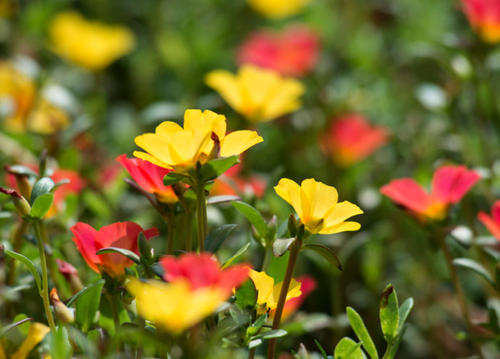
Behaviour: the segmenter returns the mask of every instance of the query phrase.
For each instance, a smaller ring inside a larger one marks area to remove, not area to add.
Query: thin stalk
[[[265,254],[264,259],[262,265],[262,269],[260,269],[264,272],[267,272],[268,267],[269,267],[272,256],[273,256],[272,247],[273,246],[269,245],[265,248]]]
[[[13,234],[12,232],[12,237],[11,241],[13,246],[13,250],[16,252],[20,252],[22,246],[23,236],[27,228],[28,224],[27,222],[21,219],[15,228]],[[8,261],[7,278],[7,282],[6,280],[7,285],[13,285],[15,281],[16,275],[16,265],[17,261],[12,258]]]
[[[272,329],[275,330],[279,328],[280,323],[282,315],[286,300],[286,298],[293,275],[296,262],[299,252],[302,246],[303,239],[299,236],[293,245],[291,249],[286,271],[281,290],[278,302],[273,321]],[[272,338],[269,342],[267,357],[269,359],[274,359],[276,348],[277,338]]]
[[[206,203],[205,192],[203,184],[198,183],[197,188],[197,210],[196,208],[197,216],[197,222],[198,244],[198,252],[204,252],[204,242],[206,238],[207,234],[207,212]]]
[[[256,350],[255,346],[254,348],[250,349],[248,355],[248,359],[254,359],[256,351]]]
[[[106,297],[110,304],[113,320],[115,328],[115,333],[118,328],[120,324],[119,322],[118,309],[117,311],[116,301],[114,300],[113,299],[112,295],[108,293],[106,293]]]
[[[185,240],[186,250],[187,252],[191,252],[193,247],[192,240],[192,224],[193,220],[192,216],[191,211],[187,211],[184,215],[184,229],[186,236]]]
[[[51,331],[55,332],[55,324],[52,313],[50,307],[48,287],[47,263],[46,258],[42,236],[41,224],[39,220],[35,220],[34,225],[35,235],[37,239],[40,258],[41,262],[42,276],[42,289],[40,293],[42,298],[45,311],[47,318]]]
[[[468,332],[469,332],[471,342],[473,345],[479,357],[479,358],[483,359],[484,357],[480,346],[476,344],[472,338],[473,333],[472,328],[472,323],[470,317],[470,313],[468,305],[455,267],[453,264],[453,259],[451,254],[445,241],[445,236],[440,236],[440,244],[445,257],[448,269],[450,273],[453,285],[457,294],[457,297],[462,314],[464,320],[465,320]]]
[[[174,218],[168,214],[164,214],[164,219],[167,225],[167,254],[172,254],[174,245]]]

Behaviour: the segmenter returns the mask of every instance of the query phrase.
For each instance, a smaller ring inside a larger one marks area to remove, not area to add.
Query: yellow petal
[[[286,178],[282,178],[279,182],[274,188],[277,194],[290,204],[295,210],[299,217],[302,218],[303,211],[302,213],[301,194],[300,196],[301,189],[299,185],[293,181]]]
[[[155,130],[155,134],[167,137],[168,138],[182,131],[183,130],[181,126],[179,126],[176,122],[170,121],[164,121],[157,126]]]
[[[135,144],[143,149],[152,156],[156,158],[157,162],[160,162],[169,165],[169,166],[176,162],[172,160],[172,155],[170,152],[170,148],[169,144],[171,143],[168,139],[160,135],[149,133],[148,133],[135,137]]]
[[[285,301],[285,302],[293,298],[299,297],[302,294],[301,289],[301,283],[292,278],[287,294]],[[270,302],[268,302],[268,308],[272,310],[276,309],[282,287],[283,282],[280,282],[274,287],[273,292],[273,297],[272,295],[273,300]]]
[[[242,96],[241,90],[237,80],[236,76],[229,72],[224,70],[216,70],[207,74],[205,81],[207,85],[217,91],[232,108],[237,111],[241,112],[244,105],[244,100]]]
[[[224,293],[217,289],[207,288],[199,289],[194,291],[190,288],[189,284],[183,281],[178,281],[170,283],[165,283],[153,280],[145,283],[132,278],[126,286],[130,293],[135,296],[137,311],[144,318],[153,322],[158,326],[174,334],[178,334],[200,321],[215,311],[225,297]]]
[[[25,359],[35,346],[43,340],[46,335],[50,332],[50,328],[45,325],[41,323],[34,322],[30,327],[26,338],[22,344],[19,348],[11,357],[11,359]]]
[[[329,186],[323,183],[316,181],[313,179],[307,179],[301,182],[301,186],[302,190],[305,194],[309,200],[310,206],[310,216],[315,220],[319,219],[324,218],[328,211],[332,209],[337,203],[338,199],[338,192],[333,186]]]
[[[261,117],[262,115],[262,120],[269,120],[280,117],[283,115],[294,111],[301,107],[301,103],[298,99],[304,92],[304,86],[298,81],[294,79],[287,79],[282,81],[274,92],[269,96],[268,100],[262,110]]]
[[[163,162],[159,160],[147,153],[140,151],[134,151],[132,155],[136,157],[145,160],[154,164],[161,167],[167,168],[171,168],[170,166]]]
[[[231,133],[224,137],[221,146],[220,155],[223,157],[227,157],[240,154],[246,150],[254,145],[263,141],[262,137],[258,135],[256,131],[244,130],[240,130]]]
[[[320,231],[317,233],[324,234],[331,234],[349,231],[356,231],[360,229],[362,227],[359,223],[351,221],[346,221],[348,222],[343,222],[334,226],[330,227],[325,227]]]
[[[344,201],[339,203],[338,203],[326,217],[324,223],[324,228],[328,228],[339,224],[349,218],[355,215],[362,214],[363,212],[358,206],[348,201]]]
[[[272,297],[274,286],[274,279],[266,274],[264,271],[258,272],[254,270],[250,270],[249,276],[253,282],[258,293],[257,302],[258,305],[267,305],[270,300],[272,301]]]

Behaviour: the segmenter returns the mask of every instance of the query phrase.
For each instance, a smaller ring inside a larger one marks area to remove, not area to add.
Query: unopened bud
[[[15,190],[13,189],[8,188],[0,187],[0,193],[3,193],[10,196],[18,212],[22,216],[28,215],[31,211],[31,207],[28,201],[20,194]]]
[[[58,319],[62,322],[67,324],[70,323],[74,322],[74,311],[66,306],[59,298],[58,293],[56,288],[53,288],[50,293],[50,299],[53,305],[55,314]]]
[[[59,259],[56,259],[58,266],[59,271],[64,277],[69,284],[71,289],[71,293],[75,294],[80,291],[83,287],[82,283],[79,277],[78,271],[69,263]]]

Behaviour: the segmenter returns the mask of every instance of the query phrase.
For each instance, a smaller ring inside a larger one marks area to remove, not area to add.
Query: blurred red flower
[[[221,290],[228,296],[231,294],[233,289],[243,283],[248,277],[250,268],[245,264],[235,265],[223,270],[221,269],[217,259],[209,253],[193,254],[195,253],[186,253],[177,258],[172,256],[166,256],[160,259],[160,263],[165,271],[164,279],[169,282],[174,282],[180,280],[184,280],[188,282],[192,290],[208,287],[217,288]]]
[[[408,178],[398,179],[392,181],[380,189],[381,193],[389,197],[396,203],[405,207],[419,217],[434,219],[442,219],[446,217],[449,204],[457,204],[461,199],[480,178],[479,174],[472,170],[467,170],[466,166],[442,166],[436,170],[433,177],[431,194],[429,194],[419,185],[412,179]]]
[[[327,132],[321,139],[321,145],[325,153],[329,154],[340,166],[348,166],[360,161],[371,154],[386,143],[389,135],[387,130],[380,126],[373,126],[360,114],[348,114],[335,119],[330,126]]]
[[[147,240],[159,234],[158,230],[155,228],[144,230],[138,224],[131,222],[117,222],[103,227],[98,231],[85,223],[79,222],[70,228],[74,235],[73,240],[81,254],[91,269],[99,273],[103,271],[113,276],[119,276],[123,274],[124,268],[134,264],[131,260],[120,254],[114,253],[108,253],[97,255],[96,252],[102,248],[113,247],[123,248],[138,254],[138,249],[137,244],[138,236],[142,231]]]
[[[238,196],[249,193],[259,198],[263,197],[267,185],[266,181],[257,176],[244,177],[240,176],[241,169],[241,165],[237,164],[232,167],[214,181],[214,183],[210,192],[211,195],[229,195]]]
[[[239,64],[252,64],[261,67],[272,69],[284,75],[293,76],[301,76],[312,70],[316,63],[319,49],[319,39],[316,33],[307,27],[300,25],[293,25],[288,27],[279,33],[268,31],[262,31],[252,34],[242,45],[238,51],[237,56],[237,60]]]
[[[500,41],[500,0],[462,0],[463,9],[471,25],[480,35],[486,42],[495,43]]]
[[[493,204],[491,211],[491,216],[488,214],[482,211],[478,213],[478,218],[485,226],[496,239],[500,241],[500,199]]]
[[[172,203],[178,200],[177,196],[171,186],[165,186],[163,183],[163,179],[171,170],[163,168],[144,160],[137,158],[127,158],[125,154],[118,156],[116,160],[121,163],[138,185],[147,192],[154,194],[160,202]]]

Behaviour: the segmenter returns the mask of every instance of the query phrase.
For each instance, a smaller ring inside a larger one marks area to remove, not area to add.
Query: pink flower
[[[486,42],[495,43],[500,42],[500,0],[462,0],[463,9],[471,25]]]
[[[392,181],[380,189],[381,193],[389,197],[396,203],[405,207],[416,215],[420,217],[432,219],[442,219],[446,217],[447,212],[449,205],[458,203],[461,199],[480,178],[479,174],[472,170],[467,170],[466,166],[443,166],[436,170],[433,177],[431,194],[429,194],[419,185],[412,179],[408,178],[398,179]]]
[[[386,143],[388,139],[388,131],[384,128],[380,126],[372,126],[361,114],[349,114],[340,117],[333,121],[326,134],[320,139],[324,152],[332,156],[335,161],[340,165],[345,166],[351,165],[364,159]]]
[[[99,273],[104,271],[113,276],[119,276],[123,274],[125,268],[133,264],[133,262],[121,254],[114,253],[96,254],[98,250],[108,247],[116,247],[126,249],[138,254],[137,242],[139,233],[143,232],[147,240],[159,234],[156,228],[144,230],[138,224],[131,222],[117,222],[103,227],[98,231],[85,223],[79,222],[70,228],[74,235],[73,240],[81,254],[89,266],[95,271]]]
[[[243,177],[240,174],[242,165],[238,164],[232,167],[214,181],[214,183],[210,192],[211,195],[231,195],[238,196],[242,194],[250,193],[259,198],[263,196],[266,189],[267,183],[261,178],[257,176]]]
[[[121,154],[116,160],[123,165],[137,184],[147,192],[154,194],[160,202],[172,203],[176,202],[178,199],[172,187],[163,185],[163,179],[171,170],[163,168],[144,160],[137,158],[127,158],[125,154]]]
[[[209,253],[193,254],[195,253],[186,253],[177,258],[172,256],[165,256],[159,261],[165,272],[164,279],[169,282],[174,282],[180,280],[188,281],[192,290],[208,287],[217,288],[221,290],[228,296],[231,294],[233,289],[243,283],[248,277],[249,273],[249,269],[248,265],[235,265],[223,270],[221,269],[217,260]]]
[[[281,33],[277,33],[269,31],[262,31],[252,34],[243,44],[240,48],[237,55],[237,60],[239,64],[252,64],[261,67],[272,69],[284,75],[293,76],[301,76],[312,70],[316,63],[319,49],[319,40],[317,35],[310,29],[305,26],[297,25],[286,27]]]
[[[500,199],[493,204],[491,211],[491,216],[486,213],[482,211],[478,213],[478,218],[485,226],[496,239],[500,241]]]

